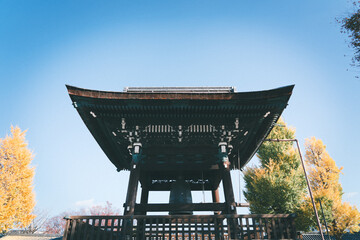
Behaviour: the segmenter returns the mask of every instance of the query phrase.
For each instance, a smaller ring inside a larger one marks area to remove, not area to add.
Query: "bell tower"
[[[217,214],[235,214],[238,205],[235,201],[230,173],[230,169],[242,169],[256,152],[262,142],[268,134],[286,106],[294,85],[266,91],[252,92],[238,92],[232,87],[125,88],[123,92],[108,92],[83,89],[67,86],[73,104],[94,137],[118,171],[129,170],[130,174],[124,210],[124,216],[145,215],[150,212],[167,212],[171,215],[190,215],[195,211],[211,211]],[[169,204],[149,204],[148,199],[150,191],[170,191]],[[209,203],[193,203],[191,193],[195,191],[211,191],[213,201]],[[219,190],[220,183],[223,187],[225,201],[220,203]],[[139,182],[141,186],[141,202],[136,203]]]

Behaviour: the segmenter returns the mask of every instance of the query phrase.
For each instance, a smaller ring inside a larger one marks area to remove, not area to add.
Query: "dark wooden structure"
[[[124,216],[138,217],[143,216],[150,212],[167,212],[177,210],[184,212],[191,211],[213,211],[220,216],[234,215],[231,219],[235,219],[237,203],[235,201],[230,174],[230,169],[242,169],[255,153],[285,108],[293,90],[293,86],[289,86],[266,91],[236,93],[233,88],[127,88],[122,92],[110,92],[90,90],[67,86],[72,102],[86,125],[100,146],[118,171],[129,170],[130,174],[124,212]],[[170,191],[172,185],[179,177],[183,178],[192,191],[212,191],[213,203],[196,203],[188,202],[172,204],[148,204],[149,191]],[[227,230],[239,233],[239,220],[227,220]],[[222,181],[226,201],[220,204],[218,187]],[[141,183],[141,202],[136,204],[137,187]],[[213,216],[208,216],[214,226],[218,224]],[[150,218],[146,218],[141,224],[147,224]],[[219,219],[228,219],[228,217],[219,217]],[[135,225],[129,222],[129,226]]]
[[[67,218],[64,239],[78,239],[91,240],[99,239],[108,240],[131,239],[151,239],[164,240],[179,239],[210,240],[251,239],[296,239],[296,231],[294,228],[294,216],[288,214],[268,215],[253,215],[225,215],[199,216],[187,215],[147,216],[138,215],[132,216],[79,216]]]

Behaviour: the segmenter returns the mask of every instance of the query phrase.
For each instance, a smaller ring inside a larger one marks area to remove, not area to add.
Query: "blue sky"
[[[50,210],[53,214],[87,205],[102,203],[108,200],[120,209],[124,201],[127,186],[128,172],[118,173],[97,145],[73,107],[65,89],[65,84],[92,89],[120,91],[127,86],[235,86],[238,91],[262,90],[295,84],[294,93],[283,115],[288,124],[295,127],[300,141],[313,136],[322,139],[337,164],[344,167],[341,179],[345,193],[343,198],[360,208],[359,173],[360,164],[357,153],[360,115],[359,100],[360,81],[355,76],[360,72],[350,66],[352,50],[347,47],[346,35],[340,33],[340,27],[335,19],[345,17],[353,10],[348,0],[288,1],[275,0],[271,1],[184,1],[87,1],[36,1],[0,0],[0,136],[6,136],[12,124],[28,130],[27,138],[35,156],[33,163],[36,167],[35,187],[38,207]],[[168,195],[151,194],[151,201],[167,201]],[[234,178],[235,192],[239,190],[236,178]]]

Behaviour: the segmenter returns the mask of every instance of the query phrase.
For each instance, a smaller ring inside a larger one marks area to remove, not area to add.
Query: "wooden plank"
[[[116,240],[120,240],[121,236],[122,231],[123,232],[121,227],[123,223],[123,219],[119,218],[117,218],[117,236]]]
[[[178,220],[180,219],[176,218],[175,222],[176,230],[176,234],[175,232],[176,236],[175,239],[178,240],[178,233],[179,235],[178,231],[179,225],[178,224]]]
[[[201,239],[205,239],[205,231],[204,222],[204,218],[201,218]]]
[[[181,239],[184,239],[185,237],[185,219],[182,219],[181,225],[182,227],[181,231],[182,229],[181,234]]]
[[[224,223],[224,219],[220,218],[217,219],[220,220],[221,235],[221,240],[224,240],[225,238],[224,227],[225,229]]]
[[[151,225],[153,225],[153,221],[152,220],[154,219],[149,219],[149,238],[152,239],[153,230],[153,226]]]
[[[195,224],[195,240],[199,239],[198,238],[198,222],[196,218],[195,222],[194,226]]]
[[[172,219],[170,219],[169,224],[169,239],[172,239]]]
[[[192,223],[190,219],[188,219],[187,223],[188,221],[188,239],[192,240],[191,239],[191,232],[192,234],[191,227],[191,223]]]
[[[201,191],[204,189],[205,191],[209,191],[213,189],[214,189],[214,184],[217,184],[215,183],[206,183],[203,185],[198,183],[194,183],[190,182],[189,185],[192,191]],[[171,188],[171,183],[156,183],[154,184],[148,184],[150,192],[151,191],[169,191]],[[189,168],[188,166],[183,170],[187,170]]]
[[[110,240],[113,240],[114,231],[114,227],[115,219],[110,219],[111,223],[110,221],[110,231],[111,233]]]
[[[79,224],[80,224],[79,234],[77,238],[78,240],[85,239],[86,235],[86,229],[88,225],[87,223],[88,219],[87,218],[84,222],[84,220],[80,220]]]
[[[250,204],[248,203],[236,203],[236,207],[250,207]]]
[[[211,222],[210,217],[207,221],[208,231],[208,239],[211,239]]]
[[[162,225],[163,226],[162,231],[162,240],[165,240],[165,235],[166,227],[165,229],[166,225],[165,218],[163,218]]]
[[[95,227],[96,229],[95,224],[95,218],[91,218],[92,222],[92,224],[90,238],[92,240],[95,238],[95,233],[94,235],[95,231]]]
[[[101,223],[102,225],[102,219],[103,218],[99,217],[98,222],[96,239],[99,240],[101,240],[102,236]]]
[[[243,218],[242,217],[238,218],[239,220],[240,235],[243,239],[244,236],[244,232],[243,229],[244,231],[243,226]]]
[[[278,239],[277,228],[275,223],[275,219],[273,217],[271,220],[272,231],[274,235],[274,238],[277,239]]]
[[[214,226],[215,240],[220,240],[219,235],[219,219],[215,218],[214,219]]]
[[[142,239],[143,235],[144,237],[145,225],[145,220],[143,219],[136,219],[136,234],[135,232],[136,239]]]
[[[235,225],[237,233],[237,237],[240,239],[242,238],[241,231],[242,229],[240,227],[240,223],[241,219],[239,218],[234,218],[235,222],[236,225]]]
[[[297,235],[295,223],[295,219],[293,215],[289,218],[287,219],[289,220],[291,224],[290,223],[291,227],[291,231],[292,235],[289,237],[294,239],[298,236],[295,235]]]
[[[265,230],[267,231],[268,239],[269,239],[273,238],[271,236],[271,231],[269,221],[271,221],[267,219],[263,220],[265,221]]]
[[[190,204],[136,204],[135,207],[135,211],[138,212],[160,212],[164,211],[165,212],[170,211],[175,209],[180,211],[225,211],[226,207],[225,203],[194,203]]]
[[[230,228],[231,222],[230,224],[229,218],[226,219],[227,225],[227,229],[228,239],[231,239],[231,226]]]
[[[247,233],[248,239],[251,239],[250,231],[249,222],[249,218],[246,218],[246,223]]]
[[[146,220],[143,219],[141,222],[141,230],[143,230],[139,233],[142,234],[140,236],[140,240],[142,238],[146,238],[146,222],[147,224]]]
[[[254,231],[254,235],[256,239],[260,239],[260,233],[259,235],[260,229],[257,228],[259,225],[256,224],[256,219],[254,218],[252,218],[252,224]]]
[[[75,233],[76,229],[77,220],[74,220],[72,221],[70,227],[71,225],[71,229],[70,240],[74,240]]]
[[[158,240],[159,234],[159,218],[156,218],[156,240]]]
[[[290,219],[295,217],[291,214],[231,214],[231,216],[236,217],[243,217],[268,218],[288,218]],[[100,216],[104,219],[116,218],[125,219],[130,219],[135,218],[131,216],[119,215],[115,215],[113,216]],[[69,219],[91,219],[94,217],[92,216],[87,216],[81,215],[83,216],[71,216],[67,218]],[[155,218],[159,217],[159,215],[136,215],[136,218]],[[194,218],[203,217],[208,219],[209,215],[193,215],[190,217]],[[215,216],[211,216],[209,217],[214,217],[225,218],[229,215],[224,214],[223,215]],[[161,215],[161,218],[172,218],[172,216],[166,215]],[[182,215],[177,215],[181,218]],[[187,218],[188,216],[184,217]]]
[[[69,233],[71,232],[69,231],[71,219],[66,219],[65,217],[66,222],[65,229],[63,237],[64,240],[68,240],[70,235]]]
[[[260,235],[260,239],[264,239],[263,225],[262,218],[259,218],[259,227]]]
[[[77,240],[81,238],[81,232],[82,228],[81,221],[80,219],[78,220],[76,220],[76,227],[74,239]]]
[[[134,233],[133,235],[134,227],[133,229],[134,223],[134,219],[131,219],[130,222],[130,227],[129,225],[130,230],[129,234],[130,238],[133,238]]]
[[[277,219],[278,224],[279,228],[280,238],[283,239],[284,237],[284,228],[282,219]]]

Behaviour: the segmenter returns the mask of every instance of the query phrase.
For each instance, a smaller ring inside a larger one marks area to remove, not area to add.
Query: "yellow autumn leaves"
[[[360,214],[355,206],[350,206],[350,204],[346,202],[342,202],[342,198],[343,192],[339,179],[342,168],[337,167],[335,161],[330,156],[326,150],[326,147],[321,140],[312,137],[311,139],[307,139],[305,145],[306,152],[305,157],[309,178],[314,195],[314,199],[319,200],[326,204],[324,208],[325,212],[329,211],[328,218],[329,222],[327,224],[332,235],[334,235],[338,240],[347,231],[354,232],[360,230],[359,223],[360,225]],[[308,209],[310,204],[305,204]]]
[[[0,140],[0,233],[15,227],[23,227],[29,225],[35,216],[31,214],[35,204],[35,197],[33,188],[34,168],[30,166],[33,156],[32,152],[27,148],[27,144],[25,140],[25,131],[21,131],[19,127],[11,127],[11,135]]]
[[[298,230],[306,231],[317,229],[317,226],[311,201],[307,193],[303,169],[300,164],[300,160],[299,155],[292,142],[264,142],[258,152],[260,163],[260,167],[247,167],[244,173],[245,187],[244,194],[247,200],[250,204],[250,212],[255,213],[263,214],[292,213],[297,213],[296,225]],[[320,140],[313,137],[306,140],[305,147],[305,157],[306,167],[317,208],[320,214],[320,219],[323,224],[326,219],[329,232],[338,239],[347,231],[353,232],[360,230],[359,226],[360,222],[360,214],[356,207],[342,201],[342,188],[339,182],[339,177],[342,169],[337,167],[334,160],[330,156],[326,150],[325,144]],[[268,138],[273,139],[295,139],[295,130],[287,127],[284,121],[281,118],[269,134]],[[325,218],[323,217],[319,202],[321,201]]]

